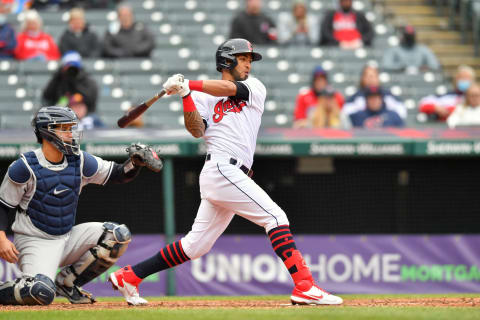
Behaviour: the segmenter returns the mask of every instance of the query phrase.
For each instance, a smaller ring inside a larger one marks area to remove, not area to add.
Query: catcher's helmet
[[[75,113],[69,107],[50,106],[43,107],[38,110],[31,122],[34,132],[37,138],[38,143],[42,143],[43,139],[47,140],[55,146],[58,150],[67,155],[79,155],[79,143],[82,132],[78,130],[78,119]],[[66,135],[65,140],[56,133],[62,133],[56,127],[61,124],[72,124],[71,128],[68,132],[69,134],[71,129],[71,137]]]
[[[221,44],[218,48],[216,52],[216,65],[217,71],[221,72],[223,68],[224,69],[231,70],[235,68],[238,63],[235,55],[242,53],[251,53],[253,61],[257,61],[262,59],[262,55],[257,52],[254,52],[253,49],[252,44],[247,40],[239,38],[234,39],[230,39]]]

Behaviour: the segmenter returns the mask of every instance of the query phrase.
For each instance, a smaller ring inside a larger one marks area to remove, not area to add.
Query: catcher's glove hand
[[[154,150],[150,147],[146,145],[139,143],[133,143],[126,149],[132,162],[136,166],[145,166],[149,169],[155,172],[159,172],[163,167],[163,163],[161,159]]]

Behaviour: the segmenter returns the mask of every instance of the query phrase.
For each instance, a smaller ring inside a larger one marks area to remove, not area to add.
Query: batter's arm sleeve
[[[245,84],[241,82],[235,81],[232,82],[236,85],[236,93],[235,95],[230,97],[230,98],[235,99],[245,100],[248,101],[249,99],[250,94],[249,90]]]
[[[127,159],[123,164],[113,163],[112,171],[108,180],[106,184],[120,184],[127,183],[131,181],[140,173],[141,167],[137,167],[132,163],[131,159]]]

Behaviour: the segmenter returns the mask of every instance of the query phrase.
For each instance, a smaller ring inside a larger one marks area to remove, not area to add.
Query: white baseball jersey
[[[217,97],[196,91],[192,91],[192,97],[199,113],[207,123],[207,127],[204,137],[207,147],[207,153],[226,155],[242,161],[244,165],[250,168],[253,163],[253,157],[255,149],[258,132],[261,122],[261,117],[263,113],[266,94],[266,89],[260,80],[250,76],[247,80],[239,82],[246,85],[249,91],[249,101],[238,100],[227,97]]]
[[[240,169],[241,165],[251,168],[266,95],[266,88],[258,79],[250,77],[246,80],[241,82],[249,89],[249,101],[234,100],[228,97],[216,97],[200,92],[192,92],[192,96],[198,111],[207,124],[204,136],[207,146],[207,153],[212,156],[206,161],[199,178],[201,201],[192,229],[181,241],[182,247],[189,258],[194,259],[199,257],[208,252],[218,238],[228,226],[234,215],[239,215],[264,228],[267,232],[276,227],[289,224],[286,214],[268,195],[268,194]],[[230,162],[231,157],[239,161],[235,165]]]

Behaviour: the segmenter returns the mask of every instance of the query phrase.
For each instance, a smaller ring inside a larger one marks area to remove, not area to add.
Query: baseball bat
[[[149,100],[133,108],[129,111],[117,121],[117,125],[121,128],[123,128],[146,111],[149,107],[164,95],[165,95],[166,91],[167,90],[163,89],[161,91],[154,96]]]

